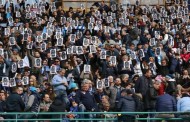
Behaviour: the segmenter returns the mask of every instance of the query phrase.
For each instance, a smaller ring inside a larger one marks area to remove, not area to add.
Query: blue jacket
[[[52,84],[53,86],[55,91],[58,90],[66,90],[66,85],[65,87],[62,83],[63,80],[66,84],[67,83],[67,79],[63,76],[62,76],[59,74],[58,74],[54,76],[52,80]]]
[[[122,112],[135,112],[136,108],[136,106],[134,98],[131,96],[125,96],[121,97],[117,106],[117,109]]]
[[[190,97],[184,97],[180,99],[177,101],[177,111],[179,112],[183,112],[190,111]]]
[[[176,101],[173,96],[170,95],[166,93],[166,94],[159,96],[156,101],[156,111],[159,112],[172,112],[177,110],[176,103]]]

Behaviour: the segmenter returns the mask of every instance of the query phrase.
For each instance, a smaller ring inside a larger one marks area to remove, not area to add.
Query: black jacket
[[[7,112],[20,112],[24,110],[25,106],[25,105],[20,95],[16,93],[13,93],[7,98],[6,105]]]
[[[66,108],[66,104],[57,98],[56,98],[50,106],[49,108],[49,112],[65,112]]]
[[[157,92],[153,86],[154,85],[149,85],[148,91],[146,95],[145,94],[144,103],[144,109],[147,110],[155,110],[156,98],[158,97],[158,93]]]
[[[135,83],[135,89],[136,93],[141,93],[143,97],[147,94],[148,89],[149,85],[152,85],[152,80],[150,77],[149,79],[144,76],[140,76],[142,77],[139,77],[137,81]]]
[[[55,98],[55,99],[52,104],[51,104],[49,108],[49,112],[65,112],[66,108],[66,104],[59,99],[57,98]],[[50,118],[60,118],[60,115],[50,115]],[[55,122],[56,122],[56,121],[55,120]],[[57,120],[57,122],[58,122],[58,121]]]

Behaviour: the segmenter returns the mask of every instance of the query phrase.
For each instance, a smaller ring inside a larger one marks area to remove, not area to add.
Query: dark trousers
[[[135,116],[125,115],[121,115],[123,116],[118,117],[118,122],[134,122],[135,120]]]

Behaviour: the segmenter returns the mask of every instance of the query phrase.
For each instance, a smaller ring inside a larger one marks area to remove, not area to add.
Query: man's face
[[[5,94],[4,93],[0,93],[0,100],[3,100],[4,102],[5,98]]]
[[[146,77],[150,78],[152,74],[150,70],[145,74],[146,76]]]
[[[121,83],[121,81],[118,77],[115,81],[115,85],[119,86]]]
[[[50,98],[48,94],[47,93],[43,99],[45,102],[49,102],[50,100]]]
[[[135,46],[133,45],[131,45],[130,48],[132,50],[134,50]]]
[[[23,93],[23,89],[22,88],[18,88],[18,91],[17,92],[19,95]]]
[[[65,75],[65,71],[63,69],[61,72],[60,70],[60,75],[63,76]]]
[[[162,60],[161,62],[162,66],[166,66],[167,65],[166,60]]]
[[[84,91],[88,91],[89,87],[89,84],[84,84],[82,87],[83,92]]]

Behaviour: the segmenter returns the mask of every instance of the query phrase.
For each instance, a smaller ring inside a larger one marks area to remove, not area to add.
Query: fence
[[[50,112],[32,113],[25,112],[19,113],[15,113],[11,112],[9,113],[0,113],[0,115],[5,117],[5,119],[1,121],[11,121],[11,120],[15,122],[19,121],[26,121],[24,120],[31,121],[42,121],[46,120],[53,121],[67,122],[71,120],[75,122],[76,121],[81,121],[79,120],[86,121],[99,121],[103,122],[112,121],[117,122],[119,114],[120,115],[145,115],[149,117],[145,118],[147,117],[136,117],[135,119],[136,121],[141,120],[146,120],[148,122],[151,120],[173,120],[177,121],[179,120],[181,121],[186,120],[190,120],[190,112],[155,112],[72,112],[72,114],[78,114],[78,115],[82,114],[86,115],[87,114],[105,115],[113,114],[111,115],[116,115],[116,117],[112,118],[105,116],[102,118],[75,118],[69,119],[64,116],[70,114],[69,112]],[[184,114],[189,116],[185,118],[175,117],[177,118],[149,118],[150,114],[167,114],[184,115]],[[23,115],[35,115],[39,116],[37,118],[27,119],[22,118]],[[40,115],[44,115],[48,116],[53,115],[53,116],[55,115],[59,117],[51,118],[40,118],[39,114]],[[8,118],[10,115],[12,119]],[[7,120],[6,118],[7,117]]]

